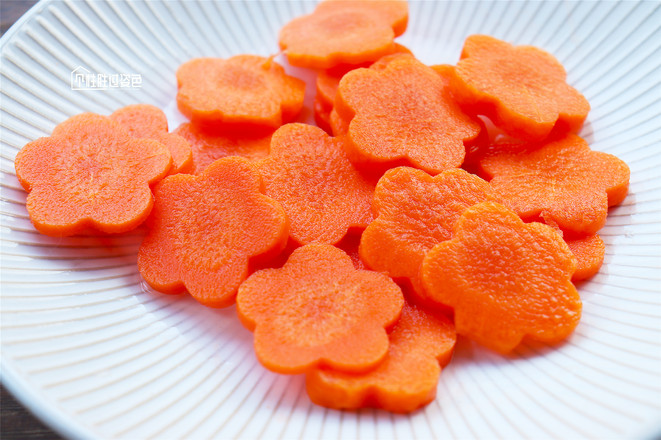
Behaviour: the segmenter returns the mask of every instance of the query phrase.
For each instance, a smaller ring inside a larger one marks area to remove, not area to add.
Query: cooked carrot
[[[498,150],[491,150],[480,161],[481,172],[490,182],[493,188],[500,193],[507,205],[514,209],[521,218],[527,221],[536,219],[543,211],[563,230],[578,234],[594,234],[604,225],[609,207],[621,203],[627,195],[630,172],[628,166],[615,156],[602,152],[592,151],[584,140],[575,135],[570,134],[547,143],[530,143],[523,145],[500,145]]]
[[[179,174],[164,179],[155,189],[155,202],[153,211],[147,223],[149,231],[139,250],[138,265],[140,272],[147,283],[156,290],[165,293],[177,293],[188,291],[198,302],[211,307],[224,307],[233,304],[238,286],[248,275],[248,266],[251,259],[277,254],[286,244],[288,233],[288,223],[283,210],[277,202],[260,193],[260,178],[254,167],[244,158],[233,157],[217,160],[198,176]]]
[[[407,303],[403,308],[399,319],[389,335],[390,345],[386,359],[373,370],[363,374],[339,372],[328,368],[317,368],[306,374],[306,387],[308,395],[313,402],[326,407],[338,409],[355,409],[365,407],[375,407],[398,413],[407,413],[415,410],[434,400],[441,371],[439,363],[444,364],[450,360],[456,339],[454,327],[450,320],[442,316],[433,315]]]
[[[334,244],[340,241],[350,229],[363,229],[372,221],[371,202],[374,190],[374,183],[359,173],[348,160],[340,140],[332,138],[319,128],[307,124],[293,123],[282,126],[272,136],[270,156],[256,163],[264,181],[265,194],[281,203],[291,223],[290,235],[297,243],[304,244],[315,242]]]
[[[180,66],[177,72],[178,89],[177,100],[179,110],[197,126],[207,129],[216,127],[220,124],[252,129],[256,126],[276,128],[285,122],[295,119],[302,109],[305,87],[305,83],[299,79],[285,74],[284,69],[278,64],[267,58],[251,55],[239,55],[227,59],[213,58],[199,58],[191,60]]]
[[[467,209],[454,226],[453,238],[437,245],[426,255],[421,268],[421,276],[428,298],[453,308],[457,333],[468,337],[487,347],[502,353],[509,353],[526,337],[543,342],[554,343],[565,339],[577,325],[581,315],[581,300],[570,279],[576,268],[576,261],[567,245],[553,228],[537,222],[526,224],[515,213],[504,206],[493,202],[485,202]]]
[[[421,264],[427,252],[440,242],[451,239],[453,225],[465,210],[476,203],[498,199],[487,182],[460,169],[447,170],[434,177],[420,170],[407,167],[399,167],[386,172],[378,182],[374,195],[373,208],[376,218],[363,233],[359,250],[361,258],[370,269],[385,272],[395,279],[408,279],[418,295],[424,296],[418,276]]]
[[[480,129],[479,124],[463,113],[451,97],[447,84],[449,80],[443,78],[432,69],[411,56],[399,55],[384,66],[372,69],[357,69],[346,74],[341,80],[333,107],[347,130],[346,148],[352,161],[362,165],[388,167],[406,163],[436,175],[445,169],[461,166],[465,153],[464,142],[476,138]]]
[[[404,301],[400,288],[386,275],[370,271],[356,270],[349,256],[336,247],[323,244],[310,244],[295,250],[282,269],[267,269],[254,273],[240,286],[237,301],[238,316],[245,327],[254,332],[254,345],[258,360],[269,370],[289,374],[302,373],[316,367],[328,366],[342,371],[361,372],[375,367],[387,354],[388,338],[385,328],[391,326],[399,317]]]
[[[128,105],[120,109],[111,114],[110,118],[121,125],[128,130],[131,136],[139,138],[148,138],[156,140],[167,146],[170,151],[172,158],[172,165],[169,174],[184,173],[188,173],[191,169],[193,165],[193,159],[190,145],[186,140],[175,134],[168,133],[168,126],[167,119],[163,111],[154,106],[145,104]]]
[[[173,132],[189,142],[192,150],[192,165],[191,173],[200,174],[212,163],[221,158],[229,156],[240,156],[252,160],[257,160],[267,156],[269,152],[271,137],[274,130],[270,129],[264,130],[252,130],[245,132],[232,130],[225,132],[210,132],[202,130],[190,123],[183,123]]]
[[[15,160],[16,175],[23,188],[28,191],[27,208],[31,220],[36,229],[43,234],[53,236],[66,236],[96,232],[119,233],[134,229],[146,219],[153,205],[153,198],[150,186],[164,177],[170,169],[172,161],[169,151],[163,144],[154,140],[133,138],[124,128],[107,117],[89,113],[84,113],[73,117],[58,125],[50,137],[43,137],[27,144],[18,153]]]
[[[508,43],[486,35],[474,35],[467,38],[451,84],[454,95],[463,107],[472,113],[486,115],[499,127],[514,137],[530,140],[540,140],[546,137],[556,125],[573,132],[579,131],[590,109],[588,101],[575,89],[566,83],[566,72],[562,65],[550,54],[538,48],[530,46],[513,46]]]
[[[284,51],[291,65],[317,69],[326,69],[342,64],[357,64],[376,60],[382,56],[392,52],[394,45],[394,38],[405,31],[408,20],[408,6],[406,1],[400,0],[374,1],[354,1],[329,0],[319,3],[313,13],[293,19],[281,29],[279,37],[280,48]]]

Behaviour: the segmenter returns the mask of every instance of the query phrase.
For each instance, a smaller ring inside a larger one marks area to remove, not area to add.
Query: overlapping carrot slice
[[[334,121],[331,113],[331,124],[336,135],[347,134],[346,148],[352,161],[357,163],[388,167],[407,164],[436,175],[445,169],[461,166],[465,153],[464,142],[476,137],[480,130],[479,124],[463,113],[451,97],[447,84],[449,80],[411,56],[400,55],[383,66],[372,69],[358,69],[350,72],[342,78],[336,96],[334,110],[341,121]]]
[[[556,125],[575,132],[581,127],[590,109],[589,103],[578,91],[566,83],[566,72],[562,65],[550,54],[538,48],[530,46],[513,46],[508,43],[486,35],[474,35],[467,38],[452,83],[453,94],[463,107],[474,113],[486,115],[499,127],[512,136],[529,140],[540,140],[546,137]]]
[[[566,338],[577,325],[581,314],[581,300],[570,279],[576,268],[576,262],[568,246],[554,229],[541,223],[524,223],[515,213],[504,206],[493,202],[485,202],[467,209],[455,224],[452,239],[438,244],[427,255],[422,263],[421,274],[427,297],[434,301],[453,308],[457,333],[464,335],[498,352],[507,353],[514,349],[524,337],[548,343],[558,342]]]
[[[121,125],[128,130],[131,136],[139,138],[148,138],[156,140],[167,146],[170,151],[172,158],[172,166],[169,173],[172,174],[189,172],[193,165],[193,158],[190,144],[180,136],[168,132],[168,124],[167,119],[163,111],[154,106],[145,104],[128,105],[120,109],[111,114],[110,118]]]
[[[317,69],[325,69],[342,64],[357,64],[376,60],[382,56],[392,52],[394,44],[394,38],[405,31],[408,20],[408,3],[402,0],[358,1],[327,0],[319,3],[313,13],[293,19],[280,30],[279,43],[291,65]]]
[[[288,235],[288,223],[284,212],[278,203],[260,192],[260,177],[252,165],[244,158],[233,157],[217,160],[198,176],[179,174],[164,179],[155,189],[155,202],[153,211],[148,221],[149,231],[139,250],[138,265],[141,274],[150,286],[163,293],[177,293],[187,290],[198,302],[211,307],[224,307],[232,304],[239,285],[248,275],[248,264],[251,259],[269,254],[276,254],[285,246]]]
[[[304,244],[315,242],[335,244],[352,228],[363,229],[372,221],[371,202],[374,190],[374,184],[355,169],[344,152],[342,142],[338,139],[332,138],[319,128],[307,124],[294,123],[285,125],[273,133],[270,155],[257,164],[264,181],[265,193],[281,203],[291,223],[290,235],[297,243]]]
[[[192,150],[192,166],[191,173],[200,174],[212,163],[221,158],[229,156],[240,156],[252,160],[262,159],[268,155],[273,130],[252,130],[246,131],[230,130],[226,132],[209,132],[201,129],[190,123],[183,123],[173,132],[189,142]]]
[[[444,365],[449,362],[456,339],[454,327],[450,320],[442,316],[433,315],[407,303],[403,308],[399,319],[389,335],[390,344],[388,354],[383,362],[373,370],[363,374],[344,373],[325,368],[315,369],[306,374],[306,387],[308,395],[313,402],[326,407],[338,409],[355,409],[365,407],[375,407],[398,413],[409,413],[431,402],[435,397],[441,368],[439,362]]]
[[[447,170],[434,177],[420,170],[407,167],[400,167],[387,171],[379,181],[374,194],[373,207],[376,218],[363,233],[359,250],[361,258],[370,268],[388,273],[391,277],[408,279],[418,294],[423,294],[418,277],[421,264],[427,252],[440,242],[450,239],[453,226],[464,210],[475,204],[490,200],[499,200],[487,182],[460,169]]]
[[[16,156],[15,167],[18,180],[28,193],[27,207],[30,218],[36,229],[43,234],[53,236],[68,236],[93,232],[118,233],[134,229],[146,219],[153,205],[153,198],[150,186],[164,177],[170,169],[172,161],[170,153],[163,144],[151,139],[133,138],[125,128],[106,117],[90,113],[84,113],[73,117],[58,125],[50,137],[43,137],[25,145]]]
[[[237,298],[237,311],[242,324],[254,332],[254,346],[259,361],[267,368],[276,372],[293,374],[305,372],[316,367],[330,367],[341,371],[360,372],[371,369],[384,359],[388,350],[388,336],[385,329],[397,321],[404,303],[403,295],[399,287],[384,274],[355,269],[350,257],[336,247],[323,244],[310,244],[297,249],[281,269],[267,269],[254,273],[241,285]]]
[[[177,102],[180,111],[196,125],[207,129],[223,124],[245,127],[262,126],[276,128],[284,123],[294,119],[302,109],[305,87],[305,83],[299,79],[285,74],[284,69],[271,59],[252,55],[238,55],[227,59],[213,58],[199,58],[191,60],[180,66],[177,72],[178,89]]]
[[[591,150],[583,139],[575,135],[570,134],[549,142],[514,145],[510,148],[505,145],[500,146],[500,150],[492,150],[480,160],[480,167],[494,189],[500,193],[507,205],[513,209],[525,220],[533,220],[544,213],[563,230],[579,234],[592,234],[598,231],[605,223],[609,206],[617,205],[623,201],[628,191],[630,170],[625,163],[613,155]]]

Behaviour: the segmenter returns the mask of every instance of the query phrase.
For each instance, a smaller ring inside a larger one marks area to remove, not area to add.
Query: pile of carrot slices
[[[147,232],[138,254],[138,271],[152,288],[167,295],[186,292],[206,307],[236,306],[239,321],[253,333],[256,356],[267,369],[284,374],[304,374],[311,401],[330,408],[351,409],[369,406],[406,414],[434,400],[441,369],[450,361],[457,334],[502,354],[511,354],[525,339],[553,345],[568,338],[581,319],[581,300],[574,283],[597,274],[606,250],[598,232],[606,222],[609,208],[622,203],[628,192],[629,167],[613,155],[595,151],[577,134],[590,111],[587,100],[566,82],[565,68],[550,54],[533,46],[516,46],[486,35],[469,35],[456,65],[426,65],[395,40],[408,26],[408,4],[402,0],[344,2],[325,0],[310,14],[294,19],[280,30],[279,45],[290,64],[316,71],[316,95],[313,110],[317,126],[297,122],[304,104],[305,82],[288,74],[274,59],[251,55],[193,59],[180,66],[176,74],[178,110],[190,120],[170,133],[164,113],[153,105],[139,104],[122,108],[107,116],[85,113],[61,122],[50,136],[28,143],[15,157],[16,175],[28,194],[26,208],[37,231],[52,236],[122,233],[144,224]]]

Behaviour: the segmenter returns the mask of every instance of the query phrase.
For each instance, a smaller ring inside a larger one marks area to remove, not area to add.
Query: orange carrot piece
[[[361,238],[361,234],[355,233],[348,233],[342,240],[335,245],[337,247],[345,252],[351,259],[353,263],[355,268],[361,270],[366,270],[368,269],[360,257],[359,252],[359,246]]]
[[[244,158],[232,157],[218,160],[211,165],[199,176],[179,174],[164,179],[155,189],[155,202],[153,211],[147,223],[150,229],[139,250],[138,265],[140,272],[147,283],[156,290],[165,293],[179,293],[186,290],[199,302],[210,307],[225,307],[233,304],[239,284],[248,277],[248,266],[251,259],[268,254],[277,255],[286,244],[288,233],[288,223],[284,212],[277,202],[260,193],[260,178],[254,167]]]
[[[315,97],[313,104],[314,116],[315,122],[317,126],[329,134],[333,134],[330,118],[330,114],[332,110],[332,103],[330,106],[317,97]]]
[[[68,236],[93,232],[120,233],[134,229],[146,219],[153,205],[153,198],[150,186],[164,177],[170,168],[172,162],[169,150],[161,143],[151,139],[132,138],[124,128],[107,117],[90,113],[84,113],[73,117],[58,125],[50,137],[43,137],[25,145],[16,156],[15,167],[18,180],[28,193],[27,209],[33,224],[40,233],[51,236]]]
[[[627,195],[630,172],[628,166],[615,156],[602,152],[592,151],[584,140],[575,135],[570,134],[547,143],[518,145],[501,145],[499,150],[492,150],[479,161],[482,173],[490,182],[495,191],[499,192],[506,204],[516,211],[523,220],[534,220],[544,211],[562,230],[580,234],[594,234],[605,224],[608,207],[621,203]]]
[[[463,113],[451,97],[447,84],[449,80],[443,78],[432,69],[408,55],[399,55],[385,65],[372,69],[359,69],[349,72],[341,80],[336,97],[334,108],[341,122],[338,127],[331,113],[331,124],[336,135],[344,134],[337,129],[347,129],[346,149],[353,162],[363,165],[391,167],[395,165],[408,164],[436,175],[445,169],[461,166],[465,153],[464,142],[476,137],[480,129],[479,124]]]
[[[406,1],[400,0],[372,1],[354,1],[328,0],[320,3],[313,13],[293,19],[281,29],[279,37],[280,48],[284,51],[291,65],[316,69],[326,69],[342,64],[358,64],[377,60],[382,56],[392,52],[394,45],[394,38],[405,31],[408,20],[408,6]]]
[[[440,364],[449,362],[456,340],[454,326],[448,318],[431,314],[411,305],[405,304],[399,319],[389,335],[390,345],[386,359],[373,370],[363,374],[338,372],[327,368],[315,369],[306,374],[306,387],[309,397],[316,404],[335,409],[355,409],[365,407],[375,407],[398,413],[412,412],[434,400],[441,371]]]
[[[553,228],[540,223],[524,223],[515,213],[504,206],[493,202],[485,202],[467,209],[455,225],[452,239],[438,244],[426,255],[421,268],[421,276],[428,298],[453,308],[457,333],[468,337],[487,347],[502,353],[508,353],[518,345],[524,336],[543,342],[554,343],[565,339],[577,325],[581,315],[581,300],[570,279],[576,268],[576,261],[567,245]]]
[[[252,128],[259,126],[277,128],[285,122],[295,119],[302,109],[305,87],[305,83],[299,79],[285,74],[284,69],[278,64],[267,58],[251,55],[239,55],[227,59],[213,58],[199,58],[191,60],[180,66],[177,72],[178,89],[177,100],[179,110],[197,126],[207,128],[223,124]]]
[[[313,368],[327,366],[341,371],[360,372],[373,368],[386,356],[388,349],[388,338],[385,328],[391,326],[399,317],[404,301],[400,288],[386,275],[369,271],[356,270],[350,258],[341,250],[326,244],[310,244],[297,249],[281,269],[267,269],[254,273],[240,286],[237,301],[238,316],[245,327],[254,332],[254,346],[258,360],[269,370],[287,374],[303,373]]]
[[[454,224],[464,211],[472,205],[486,201],[497,201],[497,197],[487,182],[460,169],[447,170],[434,177],[420,170],[407,167],[399,167],[386,172],[379,181],[374,194],[373,207],[376,218],[364,231],[361,240],[359,251],[361,258],[369,268],[386,273],[397,279],[408,279],[418,295],[425,296],[419,280],[420,266],[427,252],[440,242],[450,239]]]
[[[120,109],[111,114],[110,118],[121,125],[128,130],[131,136],[139,138],[148,138],[156,140],[167,146],[170,151],[173,163],[169,173],[171,174],[182,173],[188,173],[191,169],[193,165],[193,159],[190,144],[184,139],[176,134],[168,133],[168,126],[167,119],[163,111],[154,106],[145,104],[128,105]]]
[[[453,94],[463,107],[473,113],[486,115],[499,127],[514,137],[530,140],[540,140],[546,137],[556,125],[561,126],[566,130],[577,132],[585,120],[590,109],[588,101],[575,89],[566,83],[566,73],[562,65],[550,54],[538,48],[530,46],[513,46],[490,36],[474,35],[467,38],[451,84]]]
[[[273,130],[252,130],[246,132],[231,130],[227,132],[209,132],[202,130],[190,123],[183,123],[173,132],[189,142],[192,150],[192,174],[200,174],[212,163],[221,158],[229,156],[240,156],[252,160],[262,159],[268,155]]]
[[[332,244],[338,243],[350,229],[363,229],[372,221],[371,202],[374,191],[374,184],[355,169],[344,152],[342,142],[329,136],[323,130],[310,125],[294,123],[282,126],[273,134],[270,155],[256,164],[264,181],[265,194],[281,203],[291,223],[290,235],[297,243],[306,244],[313,242]]]

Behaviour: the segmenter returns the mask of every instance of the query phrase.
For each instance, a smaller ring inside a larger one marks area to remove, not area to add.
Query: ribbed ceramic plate
[[[34,232],[24,206],[25,196],[16,179],[13,164],[14,155],[26,142],[48,134],[56,124],[81,111],[108,113],[130,103],[149,102],[168,110],[173,128],[180,119],[175,110],[175,68],[192,57],[277,53],[277,30],[291,18],[314,9],[308,2],[199,2],[48,1],[39,3],[1,39],[1,130],[2,356],[2,381],[37,415],[66,436],[78,438],[303,438],[402,438],[648,438],[661,434],[661,56],[661,4],[657,2],[412,2],[409,28],[401,40],[425,63],[457,62],[464,38],[471,33],[487,33],[514,43],[538,45],[556,55],[567,68],[570,82],[587,96],[593,107],[582,133],[594,149],[617,155],[631,166],[630,194],[622,205],[612,210],[602,235],[607,246],[604,266],[595,278],[578,286],[584,303],[583,319],[570,340],[558,347],[524,346],[511,358],[504,358],[461,339],[452,364],[442,373],[437,399],[424,409],[404,417],[378,411],[342,412],[312,406],[304,391],[302,377],[276,375],[261,368],[252,351],[252,335],[240,326],[233,308],[212,311],[187,298],[156,294],[144,286],[136,269],[136,252],[143,232],[116,237],[51,239]]]

